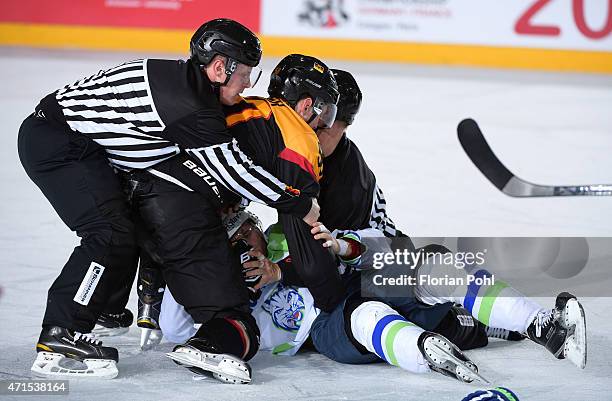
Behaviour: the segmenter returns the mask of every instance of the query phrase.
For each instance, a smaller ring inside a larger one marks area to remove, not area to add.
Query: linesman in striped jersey
[[[256,163],[284,182],[291,185],[290,191],[307,199],[318,197],[322,168],[320,148],[314,129],[331,126],[335,116],[338,93],[336,83],[328,67],[316,58],[300,55],[291,55],[284,58],[273,71],[267,99],[256,97],[241,98],[233,105],[224,104],[227,128],[242,150]],[[292,265],[293,278],[311,290],[316,306],[330,312],[343,297],[344,288],[333,257],[310,233],[311,227],[300,216],[277,208],[292,256],[287,263]],[[158,194],[169,190],[170,186],[181,189],[184,194],[210,183],[194,174],[185,174],[185,165],[195,165],[194,154],[185,153],[149,169],[149,175],[137,172],[129,175],[134,188],[131,198],[140,214],[154,224],[144,227],[155,237],[160,237],[157,220],[174,219],[176,209],[169,204],[162,204],[157,201]],[[231,338],[226,323],[214,319],[205,323],[191,339],[175,348],[170,358],[194,370],[215,371],[202,355],[210,355],[209,346],[230,349],[227,340]],[[216,281],[193,278],[182,285],[172,287],[169,280],[167,260],[162,253],[160,263],[172,294],[198,324],[200,317],[192,312],[192,306],[202,294],[211,292],[223,297],[218,288],[210,288]],[[232,359],[245,369],[235,382],[242,383],[250,381],[250,369],[245,361],[246,357],[235,350],[230,353],[243,359]],[[162,238],[167,244],[155,241],[158,248],[173,244],[177,247],[184,246],[167,236]],[[245,286],[242,277],[236,277],[236,285]],[[203,238],[199,232],[190,232],[192,238]],[[223,337],[211,338],[211,333],[226,333]]]
[[[314,222],[319,215],[316,200],[299,194],[245,156],[227,130],[220,103],[234,103],[243,90],[254,85],[259,78],[260,42],[247,28],[232,20],[218,19],[204,23],[195,33],[190,43],[191,57],[188,61],[144,59],[128,62],[67,85],[42,99],[34,113],[25,119],[19,131],[18,148],[21,162],[30,178],[40,189],[67,226],[81,237],[81,244],[76,247],[49,291],[42,332],[37,345],[38,356],[32,368],[35,374],[52,375],[113,377],[117,375],[118,351],[88,336],[111,294],[133,279],[139,251],[136,243],[134,226],[116,170],[127,172],[151,168],[183,151],[192,156],[193,163],[182,167],[208,184],[199,192],[188,191],[174,184],[150,196],[149,204],[157,202],[156,216],[147,215],[146,207],[141,210],[145,223],[154,227],[154,238],[164,262],[164,273],[169,286],[198,323],[212,322],[210,331],[223,339],[222,350],[247,359],[258,350],[257,328],[248,311],[248,291],[240,279],[240,267],[231,252],[217,209],[232,194],[269,205],[305,221]],[[88,369],[69,369],[59,363],[66,357],[83,361]],[[183,284],[192,279],[208,282],[206,289]]]

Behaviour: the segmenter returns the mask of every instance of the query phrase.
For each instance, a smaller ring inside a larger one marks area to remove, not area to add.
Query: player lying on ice
[[[266,231],[269,241],[267,245],[256,216],[246,212],[240,212],[227,227],[233,246],[245,238],[252,249],[249,254],[253,260],[244,263],[248,282],[255,293],[261,288],[261,294],[252,304],[252,314],[256,319],[261,332],[260,349],[269,350],[276,354],[294,355],[310,335],[317,350],[338,362],[356,364],[371,363],[383,360],[414,373],[422,373],[434,370],[463,381],[484,380],[477,373],[476,366],[446,337],[423,329],[409,321],[392,307],[388,299],[361,298],[359,294],[359,272],[352,273],[345,302],[331,314],[320,311],[312,305],[312,298],[307,289],[284,284],[281,272],[291,272],[286,243],[277,223]],[[454,303],[479,306],[470,309],[475,318],[486,320],[496,326],[525,333],[527,337],[549,349],[557,358],[579,354],[577,337],[584,334],[583,317],[579,303],[570,295],[561,295],[554,310],[546,310],[499,281],[497,286],[482,290],[465,287],[457,287],[455,294],[469,294],[435,298],[432,292],[439,287],[418,287],[419,301]],[[160,320],[161,329],[168,340],[179,343],[192,336],[199,328],[166,289],[163,298]],[[345,256],[339,256],[339,269],[345,271],[359,265],[360,257],[355,255],[354,249],[362,249],[359,241],[368,241],[355,232],[349,232],[337,240],[319,224],[313,231],[318,238],[329,243],[336,254],[345,252]],[[466,348],[486,345],[486,335],[477,321],[472,328],[454,327],[453,340]],[[439,274],[443,267],[428,262],[419,268],[419,274]],[[477,297],[478,293],[489,294],[501,287],[497,297]],[[374,230],[364,230],[360,233],[367,236],[381,236]],[[263,258],[264,251],[270,258]]]

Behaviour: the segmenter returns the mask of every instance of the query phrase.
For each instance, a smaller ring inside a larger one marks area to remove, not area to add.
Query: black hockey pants
[[[145,229],[149,232],[168,287],[175,298],[193,318],[196,323],[204,323],[214,318],[242,316],[245,320],[252,320],[248,306],[249,292],[243,280],[238,256],[231,250],[228,237],[218,212],[218,205],[199,193],[186,190],[172,183],[163,180],[143,171],[135,171],[129,175],[132,189],[131,201]]]
[[[138,251],[134,236],[134,228],[119,180],[110,166],[103,149],[87,137],[71,132],[67,128],[32,115],[24,120],[19,132],[18,149],[21,162],[28,175],[44,194],[65,224],[81,238],[80,245],[76,247],[48,292],[47,306],[42,325],[55,325],[86,333],[92,330],[99,315],[106,306],[109,297],[133,277],[137,262]]]

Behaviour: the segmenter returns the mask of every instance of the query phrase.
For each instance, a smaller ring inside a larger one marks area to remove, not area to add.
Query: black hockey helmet
[[[321,61],[314,57],[298,54],[291,54],[282,59],[272,72],[268,89],[268,96],[285,99],[293,108],[299,100],[308,97],[313,98],[314,115],[308,123],[321,114],[321,121],[326,127],[330,127],[336,116],[336,105],[339,96],[337,84],[329,68]]]
[[[331,69],[332,72],[337,83],[339,92],[339,99],[337,105],[337,111],[336,120],[344,121],[347,125],[351,125],[360,108],[362,100],[362,93],[354,77],[347,71],[336,69]]]
[[[238,62],[250,67],[257,67],[260,61],[262,53],[260,42],[256,35],[243,25],[233,20],[221,18],[208,21],[201,25],[191,38],[190,45],[190,57],[200,65],[205,66],[209,64],[215,55],[221,55],[227,57],[226,66],[226,70],[227,78],[224,84],[228,82],[231,75],[237,67]],[[252,86],[256,83],[252,81]],[[258,74],[259,79],[260,69]]]

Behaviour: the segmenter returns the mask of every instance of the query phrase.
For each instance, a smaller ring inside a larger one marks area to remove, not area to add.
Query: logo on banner
[[[82,305],[87,306],[100,280],[104,270],[104,266],[98,264],[94,262],[92,262],[73,300],[78,303]]]
[[[305,0],[303,3],[303,11],[297,15],[300,23],[306,24],[317,27],[326,28],[334,28],[342,25],[349,21],[350,18],[344,6],[344,0]]]

